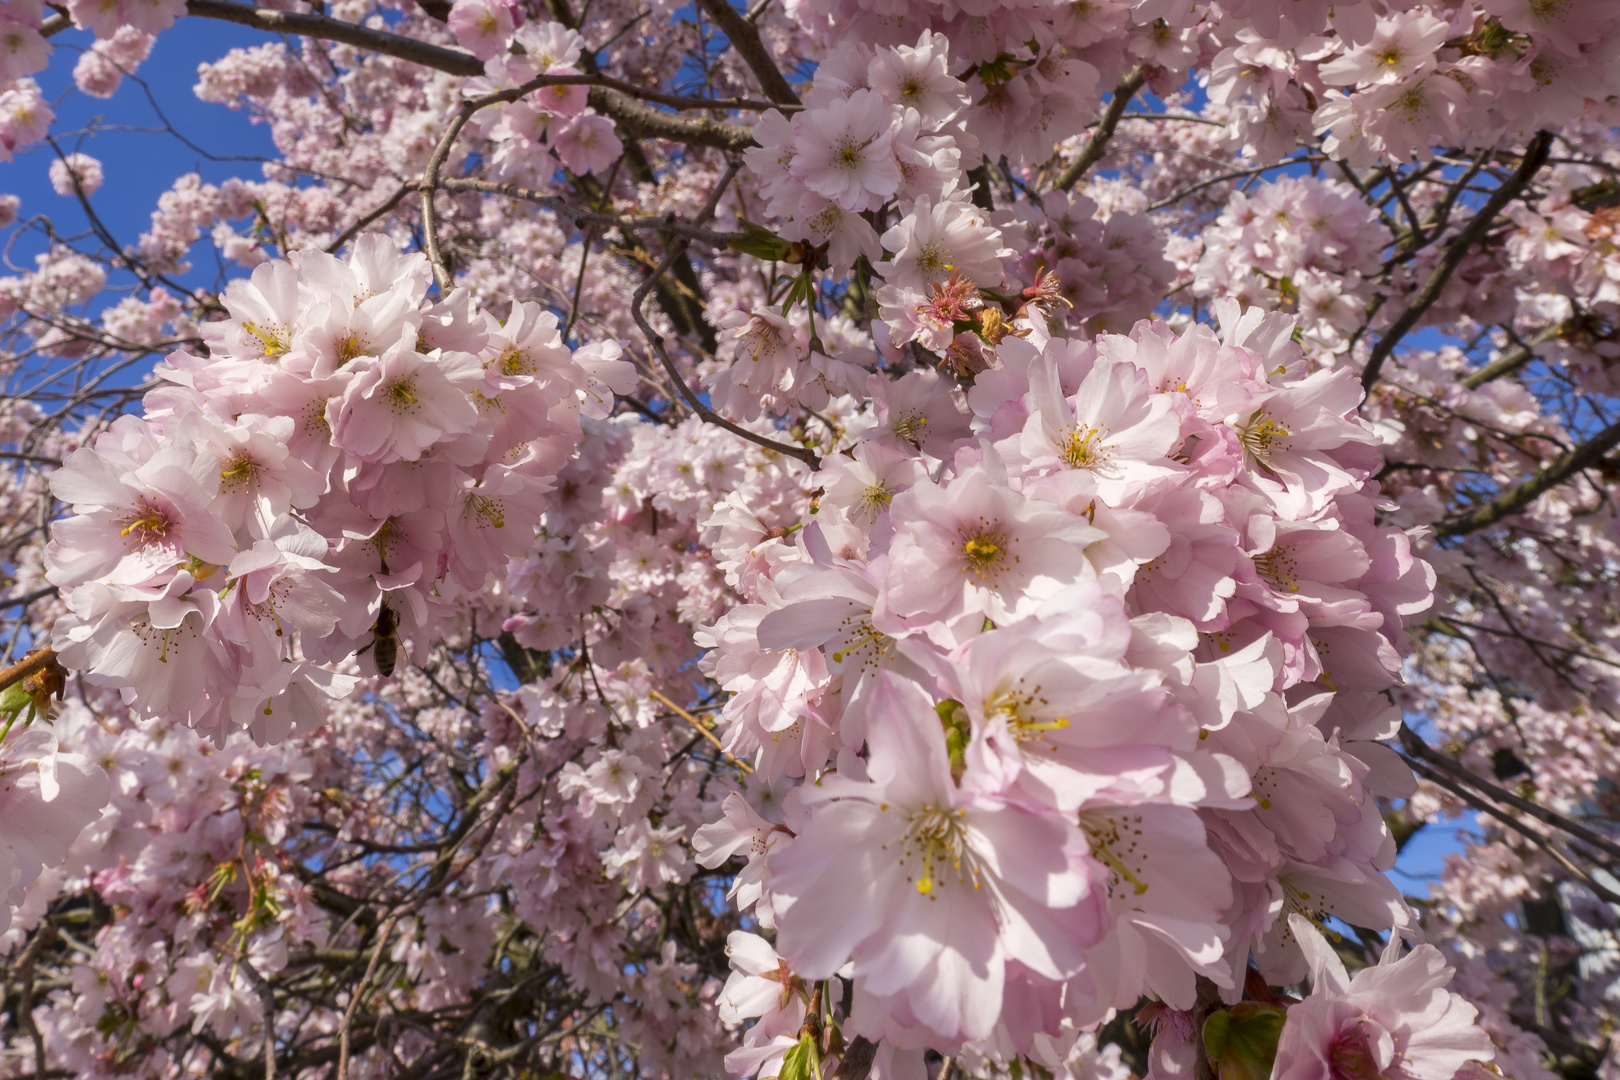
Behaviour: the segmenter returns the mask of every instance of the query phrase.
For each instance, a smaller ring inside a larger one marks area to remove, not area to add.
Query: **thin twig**
[[[632,298],[631,313],[638,326],[652,347],[667,375],[687,406],[702,419],[753,443],[801,461],[814,470],[819,468],[820,457],[806,447],[781,443],[747,430],[717,414],[703,402],[682,377],[666,349],[664,339],[647,321],[643,309],[645,298],[684,250],[687,240],[681,239],[672,244],[658,266],[636,291]]]
[[[558,197],[527,189],[518,185],[466,178],[446,178],[437,185],[446,191],[471,191],[487,194],[497,194],[534,203],[569,219],[578,225],[625,231],[653,231],[672,234],[723,248],[745,237],[743,232],[716,232],[691,223],[679,221],[673,215],[657,216],[623,216],[590,211],[572,206]]]
[[[384,948],[398,918],[397,914],[390,915],[380,929],[378,939],[363,977],[353,992],[342,1019],[339,1037],[339,1053],[334,1080],[347,1080],[350,1049],[350,1031],[354,1016],[369,987]]]
[[[363,230],[396,208],[410,191],[419,186],[408,183],[403,185],[388,200],[372,211],[360,218],[336,237],[324,250],[333,255]]]
[[[1620,904],[1620,895],[1604,886],[1575,864],[1554,846],[1549,838],[1540,835],[1502,810],[1456,784],[1424,761],[1405,758],[1412,768],[1430,782],[1447,791],[1471,807],[1497,820],[1533,843],[1567,871],[1579,879],[1606,902]]]
[[[482,77],[485,65],[470,53],[316,14],[281,11],[222,0],[188,0],[188,15],[217,19],[275,33],[298,34],[317,39],[335,41],[462,77]],[[607,85],[591,85],[589,104],[621,125],[628,134],[737,151],[756,145],[750,127],[704,118],[685,118],[661,111]]]
[[[657,690],[651,690],[648,695],[670,709],[685,720],[718,750],[731,763],[746,773],[753,773],[753,767],[726,751],[719,739],[690,713]]]

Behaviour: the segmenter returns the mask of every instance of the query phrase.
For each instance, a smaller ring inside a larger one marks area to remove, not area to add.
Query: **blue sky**
[[[162,116],[192,144],[213,155],[275,156],[267,126],[251,123],[248,114],[198,100],[193,92],[198,64],[219,59],[231,48],[268,41],[264,33],[216,21],[184,18],[158,37],[151,55],[136,74],[151,92],[150,102],[141,85],[127,77],[112,99],[95,99],[76,90],[71,73],[79,55],[94,40],[90,33],[71,29],[51,39],[56,51],[47,70],[36,77],[58,117],[51,131],[64,153],[78,150],[100,159],[105,169],[105,186],[90,200],[98,215],[122,244],[133,243],[147,227],[159,196],[180,177],[194,171],[212,183],[234,176],[258,179],[262,174],[256,161],[213,162],[163,130]],[[86,220],[75,199],[58,196],[50,186],[47,170],[56,153],[47,142],[26,149],[0,168],[0,190],[21,197],[20,216],[48,214],[62,235],[75,235],[86,228]],[[27,267],[46,241],[37,233],[25,233],[13,250],[12,262]],[[214,268],[211,261],[193,272],[202,283],[212,279]]]

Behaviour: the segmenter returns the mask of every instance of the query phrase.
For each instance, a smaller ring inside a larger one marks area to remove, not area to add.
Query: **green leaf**
[[[819,1080],[819,1058],[813,1038],[806,1034],[801,1036],[793,1048],[789,1049],[784,1057],[778,1080]]]
[[[784,316],[798,302],[803,301],[808,306],[812,304],[815,297],[815,286],[813,276],[806,270],[793,280],[785,296],[781,310]]]
[[[765,261],[780,261],[786,258],[792,248],[792,243],[782,238],[770,230],[751,222],[744,222],[743,236],[730,242],[730,247],[738,252],[750,255]]]
[[[1286,1009],[1245,1000],[1226,1011],[1214,1013],[1205,1021],[1203,1036],[1206,1050],[1220,1080],[1268,1080],[1271,1074],[1280,1034],[1286,1018]]]
[[[1213,1013],[1206,1018],[1203,1028],[1203,1037],[1206,1053],[1211,1061],[1218,1061],[1226,1046],[1230,1029],[1231,1016],[1224,1011]]]
[[[953,778],[959,781],[966,770],[965,751],[971,738],[971,724],[967,711],[962,703],[952,698],[937,703],[936,710],[944,729],[950,767]]]
[[[981,82],[988,86],[1008,82],[1016,75],[1019,68],[1023,66],[1013,54],[1003,53],[990,60],[979,64],[977,71]]]

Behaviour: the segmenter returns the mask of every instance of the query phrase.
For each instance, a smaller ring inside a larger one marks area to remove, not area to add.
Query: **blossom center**
[[[337,353],[340,366],[369,353],[369,344],[359,335],[351,332],[341,338],[337,343]]]
[[[1042,719],[1043,712],[1051,703],[1041,695],[1041,688],[1025,689],[1021,685],[986,700],[984,707],[986,715],[1002,719],[1015,741],[1020,744],[1045,738],[1050,732],[1067,728],[1070,722],[1064,717]],[[1056,752],[1056,746],[1048,746],[1051,752]]]
[[[997,577],[1005,565],[1007,541],[1004,531],[984,526],[962,535],[963,542],[958,560],[964,573],[970,573],[982,582]]]
[[[230,459],[220,459],[222,490],[228,493],[238,493],[246,490],[256,483],[260,465],[253,457],[243,450]]]
[[[1288,552],[1287,548],[1275,547],[1253,558],[1257,573],[1277,591],[1287,593],[1298,593],[1299,587],[1296,578],[1298,568],[1297,562]]]
[[[331,429],[325,414],[327,403],[324,399],[317,399],[308,403],[303,412],[303,429],[308,436],[330,439]]]
[[[809,221],[809,227],[819,235],[829,235],[842,223],[843,213],[842,208],[835,203],[830,203],[825,208],[812,217]]]
[[[168,510],[143,499],[115,522],[123,526],[120,530],[120,536],[130,540],[139,547],[166,540],[176,524]]]
[[[1144,879],[1146,854],[1141,845],[1143,832],[1141,815],[1086,810],[1080,814],[1080,826],[1090,842],[1092,856],[1108,867],[1111,873],[1108,889],[1111,897],[1129,885],[1133,895],[1139,896],[1148,891],[1149,885]]]
[[[1110,455],[1107,447],[1100,444],[1106,432],[1098,427],[1074,428],[1069,430],[1059,443],[1063,460],[1071,468],[1093,470],[1106,463]]]
[[[840,624],[840,630],[846,633],[846,645],[831,654],[831,659],[836,663],[843,663],[848,659],[863,654],[860,667],[864,671],[876,670],[880,663],[890,655],[893,639],[874,628],[871,622],[871,614],[869,610],[857,616],[848,617]]]
[[[419,411],[420,405],[413,376],[396,380],[386,388],[385,393],[389,406],[394,413],[403,415]]]
[[[898,437],[910,442],[917,446],[928,423],[928,418],[920,413],[916,412],[906,412],[892,422],[891,429]]]
[[[1415,123],[1421,114],[1427,111],[1428,104],[1426,100],[1424,84],[1421,83],[1406,90],[1390,104],[1389,110],[1398,114],[1408,123]]]
[[[1290,446],[1287,440],[1291,433],[1288,428],[1275,421],[1267,410],[1259,410],[1239,432],[1240,443],[1262,464],[1269,465],[1271,456],[1276,451],[1287,451]]]
[[[979,888],[979,872],[970,859],[965,859],[965,832],[962,821],[965,811],[927,805],[911,815],[901,857],[908,862],[914,858],[921,858],[921,867],[916,876],[907,875],[919,893],[932,899],[940,882],[935,877],[936,871],[949,867],[959,882],[971,881],[975,889]]]
[[[833,159],[833,164],[837,167],[852,171],[862,166],[864,145],[847,136],[839,140],[835,148]]]
[[[505,528],[504,506],[501,500],[478,494],[468,496],[468,507],[479,520],[480,527]]]
[[[502,374],[509,376],[532,375],[536,370],[536,366],[525,351],[514,346],[506,349],[500,356],[498,361]]]
[[[887,509],[892,502],[893,494],[881,481],[875,481],[864,488],[859,501],[860,508],[867,513],[875,514],[880,513]]]
[[[263,327],[252,321],[242,323],[242,330],[259,340],[265,357],[273,357],[287,353],[290,349],[290,334],[286,328],[273,325]]]
[[[741,342],[745,348],[750,350],[750,359],[758,363],[762,356],[771,357],[783,346],[783,339],[779,330],[775,325],[756,316],[742,336]]]
[[[953,269],[949,261],[949,254],[942,243],[936,241],[922,244],[917,259],[918,268],[926,277],[941,276]]]
[[[1382,1080],[1385,1074],[1381,1072],[1376,1054],[1372,1049],[1370,1036],[1365,1021],[1360,1021],[1336,1034],[1330,1042],[1327,1057],[1332,1080]]]

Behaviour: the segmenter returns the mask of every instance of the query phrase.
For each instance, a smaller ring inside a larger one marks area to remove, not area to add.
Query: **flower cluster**
[[[988,1038],[1027,1053],[1036,1034],[1059,1038],[1151,993],[1178,1010],[1192,1008],[1196,976],[1240,995],[1251,956],[1268,983],[1288,984],[1306,969],[1288,913],[1333,914],[1360,925],[1402,926],[1409,916],[1385,875],[1395,851],[1373,796],[1410,791],[1410,776],[1376,740],[1399,720],[1380,693],[1399,677],[1402,618],[1429,605],[1432,576],[1400,529],[1375,523],[1377,436],[1353,415],[1360,393],[1349,371],[1309,370],[1291,337],[1292,319],[1220,305],[1221,335],[1199,326],[1178,337],[1153,324],[1091,341],[1008,336],[967,394],[927,371],[871,385],[878,420],[813,478],[823,493],[800,538],[745,539],[750,578],[737,583],[746,601],[715,624],[708,668],[727,691],[725,747],[774,784],[800,777],[778,826],[740,799],[698,837],[701,859],[714,863],[746,848],[737,899],[775,930],[783,963],[806,982],[841,974],[853,981],[852,1031],[892,1048],[954,1048]],[[786,1053],[793,1034],[761,1021],[747,1045]]]
[[[458,0],[451,25],[461,41],[486,62],[487,78],[468,81],[463,91],[470,97],[516,88],[544,75],[561,80],[522,99],[482,114],[477,121],[496,145],[490,164],[493,176],[545,189],[559,164],[575,173],[603,172],[623,154],[623,145],[615,134],[613,121],[587,104],[587,85],[566,82],[564,77],[582,75],[578,67],[584,44],[578,32],[557,23],[524,23],[514,30],[512,13],[505,5],[479,0]],[[509,44],[522,51],[508,56]]]
[[[174,353],[157,370],[163,385],[147,395],[145,417],[123,417],[52,476],[52,491],[75,512],[56,526],[45,577],[67,595],[70,614],[57,622],[57,650],[92,683],[122,690],[137,714],[181,720],[220,739],[243,727],[264,743],[320,721],[319,700],[346,694],[356,680],[333,667],[360,652],[368,670],[389,673],[402,646],[425,656],[441,619],[529,546],[556,473],[575,451],[581,415],[604,415],[630,371],[610,342],[571,353],[562,343],[554,314],[517,303],[504,324],[476,308],[465,292],[430,301],[426,258],[402,255],[383,237],[366,237],[346,261],[314,251],[263,265],[221,297],[230,318],[203,326],[210,356]]]
[[[961,170],[977,166],[981,155],[956,121],[971,102],[962,83],[949,74],[946,40],[925,31],[915,45],[873,49],[857,42],[845,42],[819,65],[804,108],[789,120],[774,109],[763,114],[754,131],[760,146],[747,152],[748,166],[759,180],[771,219],[782,223],[781,236],[825,248],[833,271],[846,274],[860,257],[875,265],[883,256],[877,232],[863,214],[880,208],[892,199],[918,204],[940,222],[938,234],[923,241],[933,245],[916,276],[923,280],[941,280],[955,260],[975,261],[972,245],[952,246],[945,233],[965,229],[976,213],[958,184]],[[883,245],[891,251],[900,250],[886,235]]]
[[[1163,255],[1163,246],[1148,216],[1119,209],[1103,218],[1095,201],[1088,197],[1053,190],[1038,202],[1014,208],[1029,214],[1017,250],[1022,254],[1017,273],[1025,281],[1039,280],[1043,270],[1049,270],[1058,281],[1063,307],[1057,311],[1071,322],[1092,331],[1124,332],[1155,308],[1175,274],[1173,266]]]
[[[1620,0],[1220,0],[787,0],[782,4],[492,0],[242,8],[174,1],[0,2],[0,150],[63,196],[25,209],[0,288],[0,489],[8,656],[47,642],[75,676],[54,721],[0,730],[9,986],[23,988],[0,1058],[92,1077],[257,1073],[428,1074],[707,1076],[1128,1080],[1126,1022],[1155,1031],[1146,1075],[1244,1080],[1543,1080],[1600,1075],[1620,921],[1589,855],[1610,843],[1620,665],[1615,393],[1620,386],[1620,155],[1613,149]],[[158,33],[181,13],[285,31],[199,66],[196,97],[262,123],[277,155],[251,178],[171,176],[140,236],[115,236],[96,129],[43,146],[60,99],[118,116]],[[1410,909],[1390,878],[1399,840],[1470,805],[1501,807]],[[154,389],[115,375],[162,353]],[[57,35],[74,83],[41,74]],[[0,229],[19,222],[21,200],[0,194]]]
[[[1381,254],[1392,238],[1378,216],[1347,183],[1304,177],[1284,177],[1257,187],[1252,195],[1237,191],[1212,227],[1203,232],[1204,251],[1193,287],[1200,296],[1227,296],[1268,308],[1296,307],[1302,332],[1321,352],[1344,352],[1350,336],[1366,320],[1373,279],[1381,269]]]

